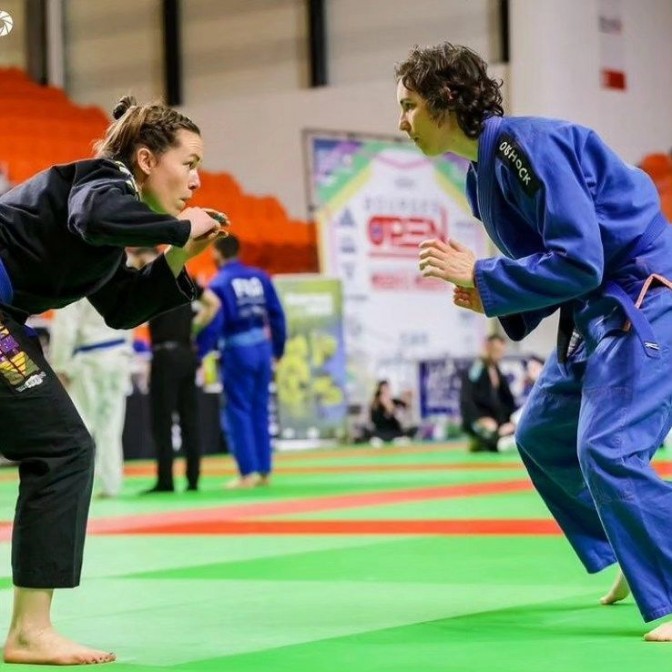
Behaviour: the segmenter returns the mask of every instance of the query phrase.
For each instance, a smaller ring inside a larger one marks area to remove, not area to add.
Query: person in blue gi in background
[[[239,476],[228,484],[228,488],[245,488],[269,484],[272,467],[272,450],[269,429],[269,386],[272,379],[274,362],[283,356],[286,339],[286,324],[284,312],[270,278],[263,270],[247,266],[238,259],[241,244],[235,236],[230,235],[213,243],[213,255],[219,270],[209,287],[221,302],[221,309],[215,318],[198,336],[199,350],[204,353],[216,347],[221,353],[220,367],[225,400],[221,421],[229,446],[238,466]],[[205,323],[206,318],[199,314],[195,321]]]
[[[624,574],[602,601],[611,604],[627,595],[629,586],[645,621],[651,621],[672,613],[672,484],[662,481],[649,462],[670,428],[672,395],[672,294],[668,278],[672,278],[672,230],[662,216],[656,188],[642,171],[623,162],[592,130],[569,122],[539,118],[503,116],[499,82],[488,77],[484,61],[468,48],[448,44],[414,49],[396,69],[398,103],[401,108],[399,126],[427,156],[452,152],[472,161],[467,178],[467,195],[474,213],[504,256],[477,260],[472,252],[456,240],[431,240],[421,243],[420,266],[423,275],[454,283],[454,304],[498,318],[509,337],[520,341],[544,318],[560,308],[557,352],[551,354],[525,407],[516,434],[518,448],[532,480],[587,570],[592,573],[618,562]],[[672,641],[672,622],[664,622],[644,637],[651,641]]]

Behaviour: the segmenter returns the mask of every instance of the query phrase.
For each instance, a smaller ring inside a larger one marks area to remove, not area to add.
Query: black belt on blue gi
[[[623,310],[627,317],[627,321],[623,328],[627,331],[632,327],[642,344],[646,353],[651,358],[660,358],[660,349],[650,324],[639,309],[646,293],[654,283],[658,285],[664,285],[672,289],[672,282],[660,275],[654,274],[647,278],[636,301],[616,282],[608,279],[603,286],[603,295],[614,299]],[[623,262],[637,256],[670,225],[662,214],[658,214],[652,221],[638,241],[633,245],[622,252],[608,263],[612,268],[617,267]],[[557,347],[558,361],[565,364],[571,348],[572,339],[575,335],[574,326],[574,301],[570,301],[561,305],[557,337]]]

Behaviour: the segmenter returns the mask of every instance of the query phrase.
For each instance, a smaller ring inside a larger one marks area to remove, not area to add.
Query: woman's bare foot
[[[116,659],[115,654],[88,648],[67,639],[56,632],[51,624],[50,613],[54,589],[38,589],[14,586],[14,605],[11,623],[4,649],[4,662],[9,663],[67,665],[93,664],[111,662]]]
[[[116,660],[115,654],[86,647],[67,639],[56,632],[53,628],[49,627],[45,629],[29,631],[10,630],[4,649],[4,663],[12,663],[53,665],[76,665],[106,663]]]
[[[259,487],[263,487],[270,486],[271,482],[271,479],[270,474],[264,474],[260,475],[258,480],[256,484]]]
[[[655,628],[644,636],[645,641],[664,642],[668,642],[672,641],[672,622],[668,621]]]
[[[626,579],[622,571],[619,570],[619,572],[609,592],[600,599],[600,603],[604,605],[610,605],[625,599],[630,593],[630,589]]]

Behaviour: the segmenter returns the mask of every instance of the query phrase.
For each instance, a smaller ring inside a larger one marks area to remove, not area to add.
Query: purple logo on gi
[[[9,335],[4,338],[0,339],[0,353],[7,356],[11,356],[17,353],[19,349],[18,343],[13,336]]]
[[[11,334],[6,326],[0,323],[0,375],[12,388],[18,392],[40,385],[46,377],[46,372],[40,370],[29,356],[24,352],[16,339]]]

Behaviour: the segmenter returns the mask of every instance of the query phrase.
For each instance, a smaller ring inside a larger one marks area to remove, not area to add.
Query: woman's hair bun
[[[119,101],[114,108],[112,112],[112,115],[115,120],[121,118],[131,106],[136,106],[138,101],[132,96],[123,96]]]

